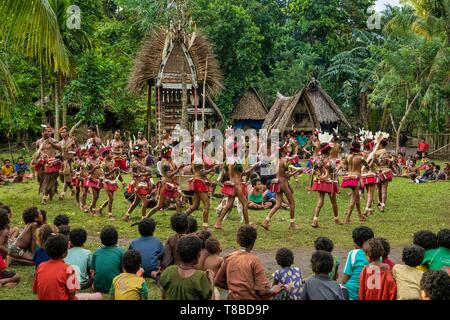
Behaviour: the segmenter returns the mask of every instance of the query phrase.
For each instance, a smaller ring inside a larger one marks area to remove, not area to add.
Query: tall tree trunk
[[[55,88],[54,86],[55,95],[54,100],[55,98],[55,139],[59,140],[60,117],[60,103],[59,98],[60,84],[59,79],[60,81],[59,72],[56,72],[55,77]]]
[[[149,82],[148,91],[147,110],[146,129],[146,138],[149,142],[150,141],[151,131],[152,133],[151,122],[151,112],[152,94],[152,86]]]
[[[388,106],[384,106],[382,117],[379,129],[379,131],[384,131],[384,130],[386,123],[388,115]]]
[[[44,80],[44,69],[43,64],[40,64],[40,86],[41,114],[41,123],[43,124],[47,124],[48,121],[47,121],[45,109],[45,99]]]
[[[359,112],[360,114],[360,120],[364,127],[364,128],[369,129],[368,112],[367,108],[368,94],[365,92],[363,92],[358,95]]]
[[[444,106],[445,118],[445,131],[448,133],[450,133],[450,93],[447,93]]]

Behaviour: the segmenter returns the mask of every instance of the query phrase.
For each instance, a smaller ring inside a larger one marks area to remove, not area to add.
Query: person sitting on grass
[[[9,227],[10,219],[8,213],[5,209],[1,208],[0,209],[0,257],[6,259],[8,252],[8,245],[10,226]]]
[[[5,182],[12,183],[14,180],[15,176],[14,172],[14,168],[12,165],[10,160],[8,159],[4,161],[4,165],[1,168],[1,174],[3,175],[3,179]]]
[[[59,214],[54,218],[53,223],[58,229],[58,232],[60,232],[59,229],[61,226],[69,226],[70,221],[69,217],[65,214]]]
[[[188,234],[192,235],[196,233],[198,229],[198,225],[197,221],[193,216],[189,215],[188,218],[188,225],[189,225],[187,233]]]
[[[33,259],[33,255],[36,248],[36,240],[35,233],[37,229],[41,226],[43,218],[39,210],[35,207],[30,207],[32,208],[25,209],[22,215],[23,220],[25,224],[25,227],[18,237],[15,242],[10,245],[9,250],[9,257],[11,261],[21,264],[28,265],[34,265]]]
[[[301,296],[301,300],[345,300],[344,291],[337,281],[330,279],[329,274],[333,270],[334,260],[332,254],[327,251],[319,250],[314,252],[311,258],[311,264],[314,275],[305,282]]]
[[[50,260],[39,265],[36,271],[33,283],[33,292],[37,295],[39,300],[74,300],[76,292],[79,287],[75,271],[72,267],[64,262],[63,258],[67,255],[68,245],[68,238],[62,235],[56,235],[48,238],[45,244],[45,250],[50,258]]]
[[[77,276],[81,289],[85,289],[89,288],[91,284],[90,273],[91,266],[92,262],[92,255],[91,251],[83,247],[87,240],[87,232],[81,228],[77,228],[70,231],[69,236],[69,248],[68,253],[64,260],[68,264],[72,266],[75,269]]]
[[[301,300],[301,291],[303,287],[304,283],[303,277],[301,271],[298,267],[293,267],[294,260],[294,256],[292,251],[286,248],[280,248],[276,253],[275,257],[277,264],[282,268],[275,271],[273,275],[273,285],[277,285],[280,284],[284,286],[285,290],[278,295],[274,297],[274,300]]]
[[[397,291],[396,300],[420,300],[420,282],[423,275],[423,271],[416,269],[421,263],[424,257],[425,251],[422,247],[413,244],[412,246],[404,248],[402,254],[402,261],[406,264],[397,264],[392,268],[392,273],[397,285]]]
[[[179,265],[171,265],[164,270],[161,275],[161,294],[163,300],[209,300],[213,298],[213,278],[214,276],[212,272],[206,272],[193,268],[197,263],[200,256],[201,246],[201,241],[198,237],[191,235],[187,235],[180,238],[177,245],[177,251],[180,261]]]
[[[388,241],[384,238],[375,238],[380,241],[383,246],[383,250],[382,263],[388,264],[390,268],[390,270],[392,270],[395,264],[389,257],[390,251],[390,245]]]
[[[68,237],[70,233],[71,229],[70,230],[70,226],[66,225],[62,225],[57,228],[58,232],[58,234],[60,234],[64,235]]]
[[[93,279],[93,287],[96,292],[109,293],[111,288],[112,280],[121,273],[121,263],[124,250],[117,245],[118,239],[118,231],[112,226],[105,226],[100,233],[101,242],[103,246],[96,250],[92,257],[92,268],[91,272]]]
[[[216,238],[211,237],[205,241],[205,250],[206,248],[208,254],[204,261],[203,266],[203,271],[211,270],[215,274],[217,274],[224,260],[220,255],[220,254],[222,250],[220,243]]]
[[[214,282],[217,287],[228,290],[228,300],[267,300],[279,294],[285,288],[280,284],[270,287],[268,280],[265,274],[264,266],[259,257],[251,253],[257,238],[257,232],[255,228],[249,225],[244,225],[239,228],[237,234],[237,242],[241,248],[226,257],[218,273],[216,274]]]
[[[446,271],[450,273],[450,229],[443,229],[438,232],[437,236],[437,240],[438,248],[433,250],[427,250],[425,253],[424,260],[422,261],[422,265],[426,266],[428,270],[439,270],[445,268],[445,272]]]
[[[212,235],[210,231],[206,230],[203,230],[195,234],[202,242],[202,248],[200,254],[199,260],[195,267],[198,270],[205,270],[204,267],[204,263],[206,259],[209,255],[208,251],[205,246],[206,241],[210,238],[212,237]]]
[[[129,250],[124,253],[122,260],[123,272],[114,278],[111,287],[110,294],[111,300],[148,300],[148,287],[143,276],[144,271],[141,267],[142,260],[141,255],[138,250]]]
[[[51,259],[50,258],[47,254],[45,250],[45,244],[48,238],[53,235],[56,235],[58,230],[57,229],[54,225],[45,224],[38,228],[36,232],[36,249],[33,255],[33,260],[36,266],[36,268],[42,263],[47,261]]]
[[[364,226],[360,226],[353,230],[352,235],[353,241],[355,245],[355,249],[352,250],[348,253],[346,263],[344,269],[344,274],[342,282],[345,288],[347,288],[350,300],[358,300],[359,287],[360,283],[360,276],[361,272],[365,266],[369,263],[363,250],[362,249],[363,244],[368,240],[374,238],[374,234],[372,230],[368,227]]]
[[[171,223],[172,230],[176,232],[176,234],[169,237],[164,247],[164,251],[163,260],[161,264],[161,271],[171,265],[177,265],[179,262],[179,258],[177,252],[177,244],[180,238],[187,234],[189,228],[189,224],[188,215],[180,213],[176,213],[171,216],[170,224]]]
[[[417,245],[425,249],[425,257],[428,256],[432,256],[434,252],[434,250],[438,248],[438,240],[436,234],[431,231],[427,230],[423,230],[416,232],[413,237],[413,244]],[[428,267],[424,263],[420,263],[422,264],[416,268],[420,270],[424,272],[428,271]]]
[[[319,237],[315,240],[314,244],[315,250],[321,250],[326,251],[332,253],[334,246],[332,240],[326,237]],[[340,260],[339,256],[333,256],[333,268],[329,275],[331,280],[337,280],[339,276],[338,270],[340,265]]]
[[[252,189],[251,187],[251,190],[248,196],[248,205],[249,209],[262,210],[272,207],[272,202],[269,201],[265,202],[264,200],[264,196],[265,186],[261,183],[261,179],[259,178],[255,178],[251,180]]]
[[[8,239],[8,243],[14,243],[16,239],[19,235],[20,234],[20,230],[18,227],[14,227],[11,225],[12,217],[12,212],[11,208],[7,205],[0,203],[0,209],[2,209],[6,210],[8,217],[10,222],[9,223]],[[2,256],[6,259],[6,255]],[[1,240],[0,242],[1,244]]]
[[[431,270],[424,273],[420,283],[420,294],[421,300],[426,300],[449,301],[450,299],[450,275],[444,271],[440,270]]]
[[[395,300],[396,298],[397,286],[391,272],[389,265],[384,263],[380,262],[384,251],[382,242],[378,239],[368,239],[363,245],[363,249],[369,264],[365,266],[361,273],[359,291],[359,300]]]
[[[7,270],[7,265],[4,259],[3,259],[1,255],[0,256],[0,287],[14,288],[19,281],[20,281],[20,277],[19,274],[9,270]]]
[[[40,212],[42,216],[42,220],[41,225],[47,224],[48,223],[47,218],[47,214],[45,210],[41,209],[39,209]]]
[[[130,251],[132,249],[136,250],[140,253],[142,261],[142,266],[144,271],[143,276],[146,277],[150,277],[156,280],[158,279],[159,271],[160,268],[159,261],[161,261],[164,253],[164,248],[162,243],[159,238],[153,236],[155,230],[156,224],[155,220],[151,218],[145,218],[140,221],[138,225],[138,230],[141,237],[134,239],[131,243],[129,247]]]
[[[30,180],[33,178],[33,174],[27,174],[30,170],[29,166],[25,161],[23,157],[18,158],[18,163],[15,164],[14,169],[16,176],[14,180],[15,183],[20,183],[25,181]]]

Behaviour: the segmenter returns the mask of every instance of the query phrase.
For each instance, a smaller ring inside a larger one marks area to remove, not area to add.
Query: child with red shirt
[[[389,258],[390,250],[390,245],[388,241],[384,238],[375,238],[380,241],[383,247],[383,251],[382,260],[381,262],[386,264],[389,265],[390,269],[391,270],[392,270],[395,264],[395,262]]]
[[[369,262],[369,265],[365,266],[361,273],[359,292],[359,300],[395,300],[396,298],[397,287],[388,264],[380,262],[380,259],[383,255],[384,250],[381,241],[378,239],[369,239],[363,245],[363,249]]]
[[[75,271],[72,267],[64,262],[64,258],[68,252],[68,240],[66,236],[59,234],[54,236],[49,237],[45,244],[45,251],[50,258],[49,261],[41,263],[37,269],[36,272],[33,284],[33,292],[38,295],[38,300],[75,300],[76,291],[80,288]]]

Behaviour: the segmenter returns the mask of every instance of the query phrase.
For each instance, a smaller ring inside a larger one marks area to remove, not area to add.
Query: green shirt
[[[249,194],[248,199],[248,200],[253,202],[256,203],[262,203],[263,201],[263,195],[262,193],[260,194]]]
[[[429,270],[440,270],[444,267],[449,267],[450,265],[450,249],[442,247],[440,247],[436,249],[431,249],[426,251],[422,265],[426,265],[427,266]]]
[[[211,299],[213,291],[212,286],[208,279],[206,272],[202,271],[196,271],[190,278],[182,278],[178,272],[178,266],[172,265],[164,270],[161,276],[160,282],[161,286],[165,291],[165,296],[166,300],[207,300]]]
[[[118,276],[114,278],[110,291],[111,299],[116,300],[148,300],[148,287],[144,279],[145,278],[140,277],[135,274],[127,273],[123,273]]]
[[[94,279],[94,289],[103,293],[109,293],[113,279],[121,273],[121,262],[124,251],[121,247],[115,246],[108,247],[103,247],[96,250],[92,257],[92,268],[95,272]]]

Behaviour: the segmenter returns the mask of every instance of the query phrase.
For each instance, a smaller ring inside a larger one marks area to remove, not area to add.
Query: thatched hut
[[[238,101],[230,117],[231,121],[236,129],[243,129],[245,130],[250,128],[255,129],[261,129],[263,123],[267,116],[268,111],[262,99],[255,88],[250,87],[245,93]]]
[[[284,132],[293,128],[299,131],[312,132],[316,128],[320,128],[324,130],[329,131],[337,126],[350,128],[351,126],[340,109],[336,104],[320,85],[317,80],[313,79],[308,85],[295,95],[290,97],[286,97],[278,93],[276,101],[270,110],[263,125],[263,129],[277,129]]]
[[[218,125],[223,121],[223,116],[213,100],[222,90],[222,75],[210,41],[199,32],[188,33],[182,30],[156,28],[144,42],[136,57],[134,67],[130,76],[128,88],[132,92],[139,93],[147,90],[148,98],[148,131],[150,131],[149,125],[151,116],[151,104],[152,88],[155,88],[156,106],[156,114],[160,131],[165,129],[170,130],[174,129],[177,124],[181,124],[183,84],[187,92],[187,111],[192,128],[195,119],[201,120],[203,113],[205,117],[205,126]],[[203,96],[207,97],[203,103]]]

